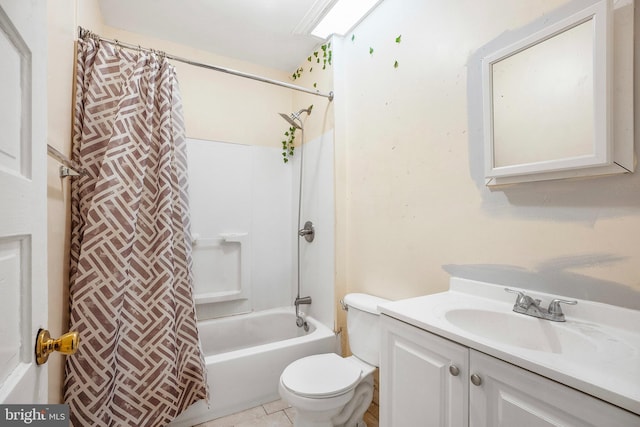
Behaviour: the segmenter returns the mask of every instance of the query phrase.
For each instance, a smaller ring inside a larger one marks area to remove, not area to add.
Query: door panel
[[[422,426],[445,427],[466,427],[468,423],[467,413],[468,401],[468,383],[467,379],[468,351],[465,347],[385,316],[381,316],[382,334],[380,375],[381,427],[407,427]],[[458,371],[453,375],[450,367],[455,367]]]
[[[21,303],[20,299],[21,291],[20,281],[21,271],[21,248],[20,241],[12,240],[0,241],[0,311],[6,319],[19,319]],[[0,329],[0,364],[0,384],[4,381],[18,365],[20,361],[20,339],[22,335],[19,323],[11,321],[7,326]]]
[[[28,162],[27,148],[30,142],[28,132],[23,132],[28,129],[31,114],[28,112],[31,88],[31,53],[16,27],[5,13],[0,13],[0,56],[2,60],[2,79],[0,79],[0,92],[3,98],[0,104],[0,125],[3,135],[0,141],[0,168],[25,176],[23,168]]]
[[[2,60],[0,72],[0,311],[2,318],[0,329],[0,403],[46,403],[47,366],[39,367],[35,365],[34,344],[38,329],[45,326],[47,318],[46,247],[46,150],[46,2],[35,0],[0,0],[0,53]]]
[[[470,373],[481,376],[481,384],[470,386],[470,427],[510,427],[515,426],[538,427],[627,427],[640,425],[640,417],[586,394],[477,351],[470,349]]]

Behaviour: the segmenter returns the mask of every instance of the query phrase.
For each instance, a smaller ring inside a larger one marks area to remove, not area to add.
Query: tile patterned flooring
[[[280,400],[269,403],[249,409],[245,411],[219,418],[193,427],[289,427],[293,426],[294,409],[289,406],[286,402]]]
[[[252,408],[245,411],[219,418],[193,427],[289,427],[293,426],[294,410],[284,400],[279,400]],[[367,412],[364,419],[369,427],[378,427],[378,421]]]

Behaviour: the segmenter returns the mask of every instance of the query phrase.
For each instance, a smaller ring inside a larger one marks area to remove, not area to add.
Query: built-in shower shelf
[[[194,235],[192,242],[194,246],[202,247],[211,246],[218,246],[224,243],[225,243],[225,239],[221,238],[203,238]]]
[[[192,237],[194,265],[194,298],[197,305],[240,300],[246,300],[250,298],[251,288],[250,237],[248,232],[240,233],[221,233],[217,236],[203,237],[195,232]]]
[[[204,293],[196,294],[195,299],[196,304],[204,304],[243,299],[241,291],[223,291],[219,292]]]
[[[219,237],[214,237],[210,238],[202,237],[199,234],[195,233],[192,236],[192,241],[193,245],[201,246],[218,246],[225,243],[238,243],[242,244],[247,242],[248,237],[248,233],[224,233],[219,235]]]

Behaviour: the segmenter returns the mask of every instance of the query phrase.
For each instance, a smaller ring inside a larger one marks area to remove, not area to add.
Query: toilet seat
[[[333,353],[329,353],[305,357],[290,364],[283,372],[281,376],[281,384],[288,390],[298,396],[317,399],[334,397],[345,393],[353,389],[360,381],[362,377],[362,370],[355,364]]]

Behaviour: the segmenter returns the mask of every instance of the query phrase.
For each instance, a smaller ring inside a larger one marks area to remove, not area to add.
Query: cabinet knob
[[[482,380],[480,376],[476,374],[472,374],[470,378],[471,381],[473,385],[478,386],[479,386],[482,384]]]
[[[459,368],[453,364],[449,366],[449,371],[452,376],[458,376],[460,372]]]

